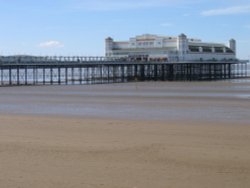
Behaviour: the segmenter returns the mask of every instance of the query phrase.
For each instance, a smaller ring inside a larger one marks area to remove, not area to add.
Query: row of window
[[[200,52],[200,49],[201,47],[193,46],[189,46],[189,50],[192,52]],[[214,47],[214,52],[217,53],[224,53],[224,48],[220,47]],[[213,50],[212,47],[202,47],[202,50],[201,48],[202,52],[211,52],[212,54]],[[225,50],[226,53],[234,53],[231,49],[226,47]]]
[[[130,44],[133,46],[137,46],[135,45],[142,46],[154,46],[155,44],[160,45],[165,44],[170,42],[142,42],[134,43],[134,42]]]

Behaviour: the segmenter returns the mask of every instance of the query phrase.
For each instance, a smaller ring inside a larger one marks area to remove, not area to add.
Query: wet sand
[[[188,187],[192,188],[205,187],[221,188],[250,187],[250,91],[250,82],[233,83],[229,82],[176,82],[151,82],[149,83],[138,83],[86,86],[26,87],[0,88],[0,187],[19,187],[23,188],[36,187],[57,188],[61,187],[112,188],[145,188]]]

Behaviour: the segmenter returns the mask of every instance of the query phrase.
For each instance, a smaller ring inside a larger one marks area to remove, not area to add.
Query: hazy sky
[[[126,40],[130,37],[146,33],[164,35],[171,35],[175,36],[181,33],[185,33],[188,37],[199,38],[204,41],[211,42],[227,43],[230,38],[237,39],[238,57],[246,59],[250,57],[250,0],[141,0],[42,0],[38,1],[34,0],[0,0],[0,55],[19,54],[46,55],[104,55],[104,39],[109,36],[113,37],[116,40]]]

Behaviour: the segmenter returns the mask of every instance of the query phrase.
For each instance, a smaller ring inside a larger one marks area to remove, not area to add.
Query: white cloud
[[[79,0],[75,0],[75,7],[76,9],[80,9],[94,11],[110,11],[125,10],[138,9],[142,8],[163,7],[174,5],[182,3],[183,4],[187,4],[197,2],[200,0],[135,0],[90,0],[84,0],[86,1]]]
[[[64,47],[64,44],[63,43],[59,41],[51,40],[52,41],[48,41],[40,43],[39,46],[41,48],[60,48]]]
[[[230,7],[219,9],[214,9],[208,10],[201,12],[201,15],[206,16],[213,16],[226,15],[241,14],[250,13],[250,5],[245,5],[247,6],[238,6]]]

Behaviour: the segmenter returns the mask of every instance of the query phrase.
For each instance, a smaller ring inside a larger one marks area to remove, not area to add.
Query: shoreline
[[[248,124],[249,120],[250,83],[244,83],[218,82],[193,83],[187,82],[183,83],[177,82],[144,82],[142,83],[129,83],[106,85],[91,85],[81,86],[77,85],[69,86],[20,87],[10,88],[5,88],[0,90],[0,114],[48,115],[59,116],[89,117],[94,118],[98,117],[102,118],[121,119],[173,121],[183,120],[188,121],[199,121],[243,123]]]

